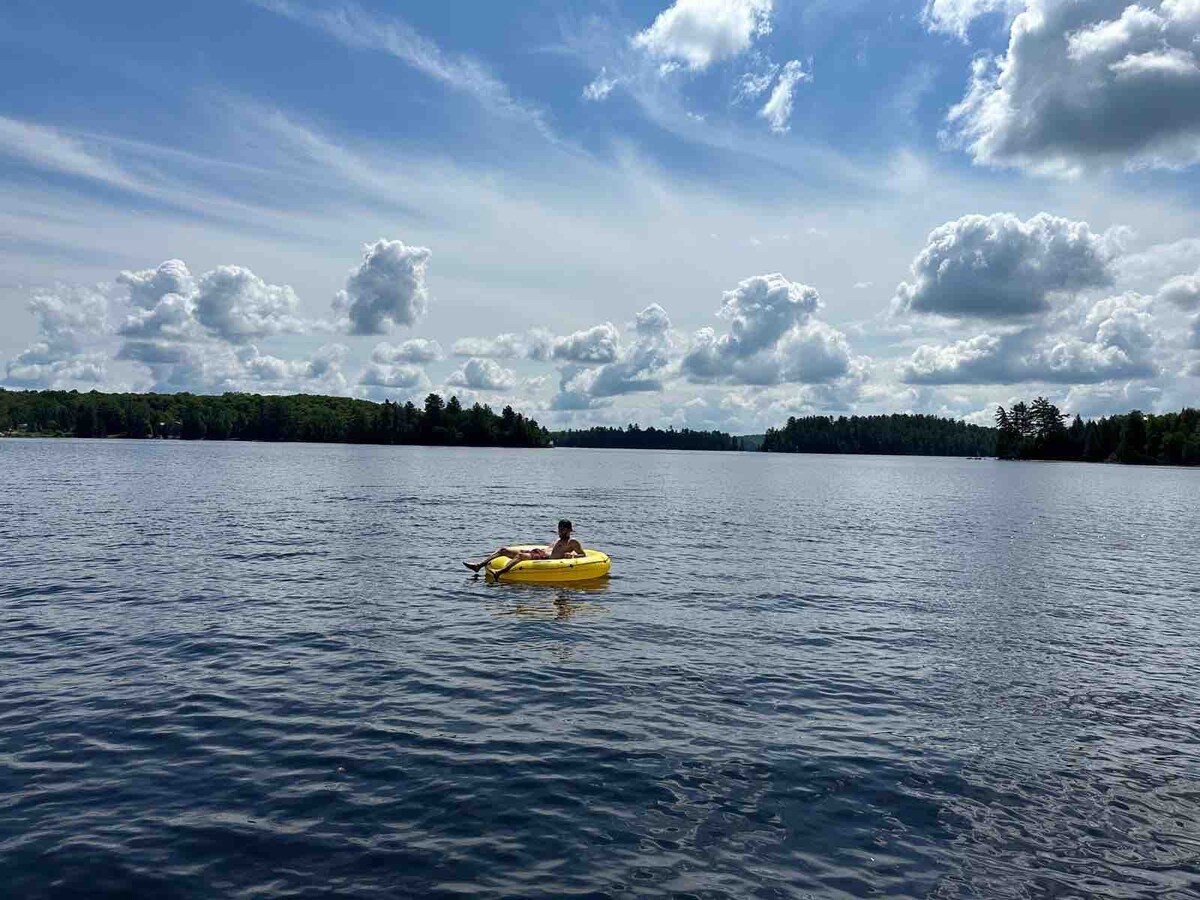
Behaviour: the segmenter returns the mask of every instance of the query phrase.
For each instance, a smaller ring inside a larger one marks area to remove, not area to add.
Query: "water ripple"
[[[1193,611],[1200,571],[1194,544],[1200,488],[1194,472],[940,460],[563,451],[30,441],[0,441],[0,881],[9,896],[366,897],[1192,897],[1200,878],[1200,627]],[[504,542],[542,536],[562,513],[616,560],[612,580],[576,590],[471,580],[456,559]]]

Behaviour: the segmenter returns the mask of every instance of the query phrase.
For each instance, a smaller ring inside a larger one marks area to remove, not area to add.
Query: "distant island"
[[[1068,416],[1045,398],[1039,396],[1030,405],[1020,401],[1007,410],[1002,405],[996,412],[997,434],[996,455],[1003,459],[1083,461],[1149,465],[1200,465],[1200,410],[1185,407],[1180,413],[1153,415],[1137,411],[1084,422],[1077,414],[1069,427],[1064,423]]]
[[[552,434],[556,446],[596,448],[661,449],[722,451],[737,451],[751,448],[746,446],[742,439],[720,431],[696,431],[686,428],[678,430],[672,427],[664,430],[653,427],[643,429],[634,423],[624,427],[594,427],[589,429],[560,431]]]
[[[763,452],[904,455],[977,457],[995,455],[997,434],[995,429],[930,415],[892,414],[887,415],[840,417],[814,416],[801,418],[791,417],[783,428],[767,430],[760,446]]]
[[[186,393],[114,394],[55,391],[0,391],[0,433],[50,436],[152,438],[178,438],[186,440],[225,440],[530,447],[544,447],[550,444],[550,434],[536,422],[507,407],[499,414],[484,404],[463,408],[456,396],[445,402],[440,395],[429,393],[422,406],[315,395],[266,396],[246,393],[227,393],[216,397]]]

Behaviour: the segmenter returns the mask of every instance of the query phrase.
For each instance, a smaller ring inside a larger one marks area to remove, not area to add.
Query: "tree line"
[[[765,452],[905,455],[933,455],[970,457],[995,455],[997,436],[995,429],[930,415],[893,414],[885,415],[840,417],[814,416],[800,418],[790,417],[784,427],[767,429],[760,449]]]
[[[465,409],[454,395],[447,401],[437,394],[429,393],[422,406],[315,395],[269,396],[230,392],[219,396],[189,394],[114,394],[68,391],[0,391],[0,433],[87,437],[178,438],[189,440],[237,440],[532,447],[549,446],[550,434],[535,421],[506,406],[500,414],[479,403]]]
[[[1019,402],[1006,409],[1001,405],[996,412],[997,434],[996,455],[1003,459],[1065,460],[1137,464],[1200,465],[1200,410],[1187,408],[1178,413],[1154,415],[1135,410],[1129,413],[1091,420],[1085,423],[1078,414],[1068,427],[1064,421],[1070,417],[1042,396],[1029,403]]]
[[[599,426],[588,429],[555,432],[552,436],[556,446],[598,448],[659,449],[735,451],[744,449],[740,439],[722,431],[699,431],[688,429],[676,430],[673,426],[663,430],[652,426],[644,429],[634,423],[625,427],[605,427]]]

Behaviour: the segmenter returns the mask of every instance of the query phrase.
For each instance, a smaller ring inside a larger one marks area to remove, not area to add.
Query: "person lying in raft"
[[[521,561],[530,560],[559,559],[584,557],[584,551],[580,543],[571,537],[573,526],[570,520],[563,519],[558,522],[558,541],[546,548],[536,548],[524,551],[502,547],[481,562],[463,562],[466,567],[477,573],[485,568],[492,560],[502,556],[510,558],[506,566],[493,575],[497,580]]]

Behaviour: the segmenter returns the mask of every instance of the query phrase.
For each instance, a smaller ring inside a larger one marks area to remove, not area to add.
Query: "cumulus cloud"
[[[681,63],[693,70],[703,70],[713,63],[732,58],[749,49],[755,39],[771,32],[772,0],[677,0],[673,5],[659,14],[651,25],[633,38],[633,45],[667,62]]]
[[[594,409],[607,405],[609,398],[635,393],[662,391],[665,372],[670,364],[675,345],[670,318],[659,304],[653,303],[637,313],[633,325],[634,340],[631,345],[622,347],[617,330],[610,325],[598,326],[604,332],[604,340],[576,341],[575,347],[594,347],[603,343],[603,354],[588,352],[578,353],[579,360],[570,362],[560,369],[560,388],[551,403],[551,409],[562,410]],[[590,365],[598,355],[608,356],[611,347],[611,361],[598,366]],[[579,332],[576,336],[590,332]]]
[[[554,338],[550,331],[539,327],[535,327],[526,332],[524,348],[525,355],[528,359],[536,361],[547,361],[552,357]]]
[[[555,339],[551,332],[543,328],[535,327],[520,335],[513,333],[502,333],[493,337],[467,337],[459,339],[453,344],[452,351],[453,355],[461,357],[475,357],[497,359],[507,359],[524,358],[536,361],[546,361],[551,358]]]
[[[413,365],[391,365],[372,361],[364,369],[359,377],[358,383],[365,386],[413,391],[429,388],[430,382],[423,368]]]
[[[1183,310],[1193,310],[1200,309],[1200,274],[1178,276],[1167,281],[1160,289],[1157,294],[1157,299],[1171,304]]]
[[[222,265],[204,274],[199,282],[195,300],[196,316],[201,325],[220,338],[237,343],[280,333],[301,331],[303,327],[298,317],[298,298],[291,287],[268,284],[248,269],[231,265]]]
[[[350,334],[386,334],[395,325],[413,326],[424,314],[428,304],[428,294],[425,279],[431,252],[428,248],[409,246],[398,240],[381,239],[364,247],[363,260],[347,279],[346,286],[334,299],[334,310]]]
[[[768,121],[771,131],[780,134],[787,133],[790,129],[790,121],[793,105],[793,93],[796,85],[811,80],[811,74],[805,71],[799,60],[792,60],[784,65],[767,101],[759,111],[759,115]]]
[[[63,389],[76,385],[98,385],[106,375],[105,358],[102,354],[81,354],[59,359],[46,342],[38,342],[25,350],[7,364],[5,381],[9,386],[33,389]]]
[[[135,361],[145,365],[153,378],[152,389],[160,391],[186,390],[204,393],[252,390],[265,393],[297,392],[302,393],[347,394],[347,383],[341,369],[347,348],[336,344],[322,347],[309,358],[288,360],[262,353],[253,345],[237,345],[211,340],[193,343],[186,343],[158,340],[131,340],[122,345],[118,358]]]
[[[232,391],[347,393],[348,383],[341,369],[348,349],[339,344],[326,345],[307,358],[284,359],[261,352],[250,340],[279,334],[301,332],[311,327],[298,316],[298,300],[291,287],[270,285],[247,268],[234,265],[221,265],[195,278],[181,260],[168,260],[154,269],[122,272],[116,282],[128,289],[128,308],[117,333],[123,339],[115,358],[140,364],[148,371],[153,390]],[[397,355],[426,356],[436,344],[417,340],[394,349]]]
[[[5,367],[5,382],[13,386],[26,387],[68,387],[74,384],[93,384],[99,382],[105,375],[105,361],[103,355],[89,351],[89,346],[109,331],[107,296],[99,290],[85,287],[60,286],[36,291],[26,306],[36,319],[39,339],[11,360]]]
[[[1157,167],[1178,168],[1200,161],[1200,18],[1194,0],[1174,0],[1127,4],[1104,0],[1028,0],[1026,7],[1012,22],[1008,50],[1003,58],[980,57],[974,62],[967,94],[948,114],[951,130],[977,163],[1070,174],[1095,166]]]
[[[696,333],[691,348],[683,360],[683,370],[694,380],[708,380],[732,375],[736,365],[767,351],[773,351],[781,338],[791,329],[807,322],[820,308],[821,302],[816,289],[797,282],[791,282],[779,273],[746,278],[733,290],[725,292],[719,316],[730,321],[730,333],[718,336],[714,329],[706,327]]]
[[[168,293],[190,298],[195,292],[195,283],[185,263],[177,259],[169,259],[160,264],[157,268],[137,271],[122,271],[117,278],[117,283],[128,287],[129,299],[134,307],[145,309],[153,307]]]
[[[331,344],[319,348],[309,359],[287,360],[261,353],[252,345],[240,348],[235,355],[246,373],[259,389],[288,390],[303,392],[319,391],[323,393],[340,394],[345,393],[346,381],[341,369],[348,349],[340,344]],[[225,377],[235,379],[239,377],[238,372],[228,372]]]
[[[718,314],[730,322],[730,332],[720,335],[709,326],[696,332],[681,365],[682,371],[691,381],[701,383],[718,381],[761,386],[789,383],[825,383],[849,376],[861,365],[852,355],[844,334],[825,323],[813,319],[822,306],[818,292],[812,287],[788,280],[779,274],[752,277],[739,283],[738,287],[725,293],[722,307]]]
[[[1010,213],[968,215],[935,229],[911,265],[912,281],[899,284],[893,302],[894,311],[936,314],[952,318],[1013,319],[1048,310],[1050,295],[1109,285],[1113,282],[1112,261],[1118,250],[1114,236],[1093,234],[1087,224],[1041,213],[1024,222]]]
[[[385,342],[375,345],[370,358],[373,362],[385,365],[410,364],[423,364],[440,360],[443,356],[442,349],[438,341],[415,337],[396,346]]]
[[[926,345],[917,349],[902,369],[902,379],[909,384],[1011,384],[1029,382],[1088,384],[1120,379],[1143,379],[1155,376],[1158,370],[1153,357],[1155,340],[1150,297],[1130,293],[1101,300],[1086,308],[1078,321],[1061,333],[1049,333],[1041,326],[1006,332],[986,333],[945,345]]]
[[[151,308],[133,308],[118,332],[123,336],[135,339],[169,338],[178,340],[197,336],[194,304],[191,298],[175,293],[164,294]]]
[[[620,337],[618,331],[612,323],[604,323],[555,340],[552,345],[551,355],[554,359],[583,364],[601,364],[613,362],[617,358]]]
[[[516,385],[516,375],[512,370],[506,369],[491,359],[471,358],[466,361],[463,366],[447,379],[447,384],[465,387],[474,390],[485,391],[506,390]]]
[[[36,319],[39,333],[54,347],[69,352],[79,352],[91,338],[106,332],[108,328],[108,299],[101,291],[85,287],[59,287],[54,289],[35,291],[27,306]]]
[[[493,337],[467,337],[456,340],[451,351],[456,356],[490,358],[497,359],[511,359],[523,355],[523,343],[520,335],[513,333],[503,333]]]
[[[618,359],[591,372],[585,389],[591,396],[602,398],[647,391],[658,391],[662,389],[661,373],[668,365],[672,348],[670,319],[665,310],[655,302],[636,314],[635,329],[636,339],[632,347],[621,353]]]

